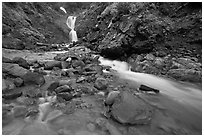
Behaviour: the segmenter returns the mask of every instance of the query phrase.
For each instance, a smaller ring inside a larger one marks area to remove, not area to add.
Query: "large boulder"
[[[24,59],[20,57],[15,57],[14,59],[13,57],[13,62],[17,64],[22,67],[26,68],[27,69],[31,68],[30,67],[27,61]]]
[[[24,84],[33,85],[37,85],[42,86],[45,82],[44,76],[41,74],[34,72],[28,72],[21,78],[23,78]]]
[[[54,68],[54,67],[58,67],[61,68],[61,61],[57,61],[53,60],[54,61],[48,61],[44,63],[44,69],[46,70],[50,70]]]
[[[21,77],[22,78],[28,71],[28,70],[22,67],[21,67],[17,64],[6,63],[2,63],[2,69],[3,73],[6,73],[13,76],[17,77]]]
[[[135,96],[129,92],[128,91],[124,91],[120,93],[119,96],[114,102],[111,108],[111,112],[110,113],[113,118],[119,122],[123,124],[149,124],[151,120],[153,113],[154,109],[149,105],[146,103],[141,99]]]

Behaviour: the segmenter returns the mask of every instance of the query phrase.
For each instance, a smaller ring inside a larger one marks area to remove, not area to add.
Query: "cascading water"
[[[69,16],[66,23],[67,25],[71,30],[69,34],[69,38],[70,38],[72,42],[74,42],[78,41],[77,34],[75,30],[74,31],[75,25],[76,17],[72,16]]]
[[[181,121],[179,122],[183,124],[182,126],[187,126],[191,129],[192,128],[201,130],[202,124],[202,92],[200,88],[194,85],[189,86],[188,84],[181,83],[165,78],[158,77],[150,74],[140,73],[130,71],[130,67],[129,66],[126,62],[114,61],[109,60],[102,57],[99,58],[101,65],[102,65],[110,66],[113,70],[116,70],[116,75],[120,76],[119,77],[128,81],[135,87],[139,88],[140,85],[143,84],[156,89],[160,90],[160,93],[156,95],[152,96],[144,95],[141,97],[151,104],[156,106],[159,108],[165,109],[170,116],[173,120],[171,121]],[[165,119],[167,120],[166,123],[170,122],[168,121],[169,117],[164,116],[163,124],[165,124]],[[173,127],[178,126],[175,124],[173,124]],[[158,118],[158,121],[160,121],[160,118]]]

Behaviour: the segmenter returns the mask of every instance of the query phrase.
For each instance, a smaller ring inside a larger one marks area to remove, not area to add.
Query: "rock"
[[[87,127],[89,131],[94,132],[96,127],[95,126],[93,123],[89,123],[88,125],[87,123]]]
[[[70,63],[66,61],[62,61],[61,63],[62,69],[66,69],[70,68]]]
[[[72,90],[70,86],[66,85],[62,85],[64,86],[61,86],[55,89],[55,91],[58,95],[58,93],[66,92],[70,92]]]
[[[28,70],[22,67],[21,67],[17,64],[6,63],[2,63],[2,69],[3,73],[6,73],[16,77],[21,77],[22,78],[28,71]]]
[[[5,57],[2,57],[2,62],[5,63],[13,63],[13,60],[10,59]]]
[[[155,56],[154,55],[150,53],[151,54],[147,54],[144,58],[151,61],[155,60]]]
[[[48,61],[44,63],[44,69],[47,70],[51,70],[54,68],[52,67],[57,67],[62,68],[61,63],[61,61],[57,61],[53,60],[55,61]]]
[[[15,99],[21,96],[22,95],[22,91],[18,89],[10,89],[12,90],[7,90],[2,94],[2,98],[10,100]]]
[[[22,86],[24,82],[23,79],[19,78],[15,78],[17,79],[14,79],[14,84],[17,86],[15,87],[19,87]]]
[[[8,87],[6,84],[5,79],[2,79],[2,91],[3,91],[9,88]]]
[[[14,118],[12,113],[11,112],[11,107],[9,106],[2,106],[2,124],[3,126],[9,124]]]
[[[35,72],[27,72],[23,77],[24,84],[33,85],[37,85],[41,86],[45,83],[45,79],[44,79],[43,75]]]
[[[152,88],[145,85],[140,85],[139,90],[146,91],[152,91],[156,93],[159,93],[159,90],[157,89]]]
[[[72,67],[74,68],[78,68],[78,67],[82,68],[86,65],[85,64],[82,60],[72,60]]]
[[[25,116],[27,112],[27,108],[24,106],[17,106],[13,108],[13,111],[14,117],[25,117]]]
[[[23,42],[19,39],[17,38],[7,37],[3,37],[2,42],[2,47],[5,48],[10,49],[14,49],[21,50],[25,48],[25,46]]]
[[[108,83],[106,79],[102,78],[97,78],[95,82],[94,87],[95,87],[99,90],[103,90],[107,89],[108,85]]]
[[[24,59],[20,57],[15,57],[14,59],[13,57],[13,62],[24,68],[29,69],[30,67],[27,61]]]
[[[121,92],[118,98],[117,98],[112,106],[111,111],[110,113],[113,118],[119,122],[123,124],[148,124],[150,121],[153,114],[153,108],[147,104],[141,99],[133,95],[129,92],[128,91],[124,91],[122,92]]]
[[[37,88],[33,87],[35,88],[31,88],[27,90],[23,91],[23,95],[26,97],[34,98],[38,97],[42,97],[42,91],[38,88]]]
[[[156,57],[154,63],[157,67],[161,68],[164,67],[165,63],[164,64],[164,59],[160,58],[161,57]]]
[[[73,95],[67,92],[62,92],[57,94],[57,99],[59,100],[61,98],[65,100],[66,101],[70,101],[73,97]]]
[[[105,104],[110,105],[112,105],[113,104],[115,99],[119,94],[121,92],[117,91],[113,91],[109,92],[107,97],[105,101]]]
[[[76,83],[80,83],[86,80],[86,78],[82,76],[82,77],[77,78]]]
[[[7,89],[14,89],[16,87],[13,81],[14,80],[7,79],[3,82],[5,82]]]
[[[54,82],[50,84],[47,90],[51,92],[54,91],[58,86],[59,88],[59,82]]]
[[[167,73],[168,75],[174,78],[185,81],[196,82],[201,82],[202,80],[202,75],[201,71],[193,70],[195,69],[170,69]]]

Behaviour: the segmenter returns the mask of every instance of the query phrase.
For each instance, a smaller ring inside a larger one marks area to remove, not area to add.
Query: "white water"
[[[62,7],[59,8],[65,13],[67,13],[65,9]]]
[[[69,34],[69,38],[70,38],[72,42],[74,42],[78,41],[77,34],[75,30],[74,31],[75,25],[76,17],[72,16],[69,16],[67,19],[66,25],[67,23],[67,25],[71,30]]]
[[[183,106],[184,107],[188,107],[188,109],[194,111],[194,110],[200,114],[202,113],[202,91],[198,88],[193,87],[186,84],[182,84],[178,82],[164,78],[159,77],[149,74],[139,73],[130,71],[130,67],[129,66],[126,62],[114,61],[113,61],[100,57],[99,59],[102,65],[107,65],[111,67],[112,69],[116,70],[118,75],[122,78],[133,82],[135,86],[139,87],[142,83],[143,84],[156,89],[159,89],[160,91],[159,95],[163,97],[167,97],[173,101]],[[169,106],[172,104],[168,104]]]

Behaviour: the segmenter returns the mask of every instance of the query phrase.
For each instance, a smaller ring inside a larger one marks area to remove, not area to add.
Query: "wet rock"
[[[70,86],[66,85],[62,85],[64,86],[61,86],[55,89],[55,92],[58,94],[64,92],[70,92],[72,90]]]
[[[61,61],[48,61],[44,63],[44,69],[47,70],[51,70],[54,68],[52,67],[57,67],[61,68]]]
[[[27,108],[24,106],[17,106],[13,108],[13,111],[14,117],[25,117],[25,116],[27,112]]]
[[[144,101],[137,97],[131,94],[130,92],[124,91],[125,92],[121,92],[119,96],[115,101],[111,109],[111,115],[114,119],[123,124],[148,124],[150,121],[153,114],[153,108],[144,102]]]
[[[43,75],[35,72],[27,72],[23,77],[24,84],[33,85],[37,85],[41,86],[45,83],[45,79],[44,79]]]
[[[14,59],[13,57],[13,62],[24,68],[29,69],[30,67],[27,61],[24,59],[20,57],[15,57]]]
[[[21,96],[22,95],[22,91],[18,89],[10,89],[12,90],[7,90],[2,94],[2,98],[10,100],[15,99]]]
[[[170,69],[167,73],[168,75],[173,77],[174,78],[181,80],[193,82],[201,82],[202,78],[202,74],[201,71],[199,71],[192,69]]]
[[[17,79],[14,79],[14,84],[17,86],[15,87],[19,87],[22,86],[24,82],[23,79],[19,78],[15,78]]]
[[[108,85],[108,83],[106,79],[102,78],[97,78],[95,82],[94,87],[95,87],[99,90],[103,90],[107,89]]]
[[[57,96],[57,100],[61,99],[60,98],[65,100],[66,101],[70,101],[73,97],[74,96],[70,93],[66,92],[60,92],[62,93],[58,93]]]
[[[85,66],[84,70],[87,72],[96,72],[96,73],[101,75],[102,73],[103,75],[103,70],[102,72],[103,68],[103,67],[99,65],[93,64],[89,64]]]
[[[3,73],[6,73],[16,77],[21,77],[22,78],[28,71],[28,70],[22,67],[21,67],[17,64],[6,63],[2,63],[2,69]]]
[[[109,92],[107,97],[105,101],[105,104],[110,105],[112,105],[113,104],[115,99],[119,94],[121,92],[117,91],[113,91]]]
[[[157,89],[152,88],[145,85],[140,85],[139,90],[146,91],[152,91],[156,93],[159,93],[159,90]]]
[[[53,91],[58,87],[59,87],[59,82],[55,82],[51,83],[47,90],[52,92]]]

